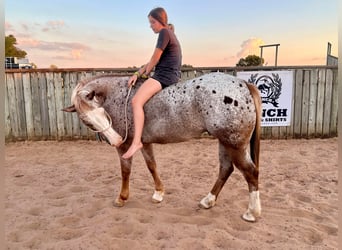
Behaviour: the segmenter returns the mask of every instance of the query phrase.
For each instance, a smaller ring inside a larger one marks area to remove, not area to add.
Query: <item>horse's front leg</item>
[[[156,162],[154,156],[152,144],[143,144],[142,153],[145,160],[147,166],[154,180],[155,185],[155,189],[154,193],[152,197],[152,201],[156,202],[160,202],[163,200],[164,192],[164,187],[160,179],[158,172],[157,173]]]
[[[124,206],[124,205],[127,200],[129,196],[129,179],[131,171],[132,159],[132,157],[128,159],[127,160],[122,158],[122,156],[126,151],[128,147],[126,147],[123,145],[116,149],[118,153],[120,158],[121,170],[122,181],[121,190],[119,195],[114,202],[114,205],[120,207]]]

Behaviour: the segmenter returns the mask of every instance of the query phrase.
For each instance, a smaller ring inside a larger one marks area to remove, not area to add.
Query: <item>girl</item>
[[[139,76],[145,75],[148,76],[154,68],[154,74],[145,81],[138,90],[132,100],[132,104],[135,130],[134,131],[134,136],[133,141],[129,149],[122,157],[125,159],[131,158],[135,152],[142,148],[142,144],[141,140],[144,123],[144,113],[143,106],[153,95],[165,88],[179,81],[181,72],[180,70],[182,57],[181,48],[179,43],[173,31],[169,28],[167,14],[165,10],[159,7],[150,11],[148,17],[151,29],[156,33],[159,34],[156,47],[150,61],[132,75],[128,82],[129,87],[135,84]]]

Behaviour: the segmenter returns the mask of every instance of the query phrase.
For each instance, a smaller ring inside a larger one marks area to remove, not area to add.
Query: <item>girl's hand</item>
[[[132,75],[128,81],[128,87],[134,86],[138,78],[137,74],[133,74],[135,75]]]

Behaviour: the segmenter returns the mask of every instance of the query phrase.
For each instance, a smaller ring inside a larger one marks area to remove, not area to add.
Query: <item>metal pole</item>
[[[278,50],[278,44],[276,47],[275,63],[275,66],[277,66]]]
[[[274,47],[275,45],[276,49],[275,62],[275,66],[277,66],[278,52],[278,46],[280,46],[280,44],[268,44],[270,45],[265,45],[259,46],[261,50],[261,56],[260,56],[262,60],[263,50],[263,48],[266,47]]]
[[[259,47],[261,48],[261,56],[260,54],[261,61],[261,65],[262,67],[262,63],[263,53],[263,47]]]

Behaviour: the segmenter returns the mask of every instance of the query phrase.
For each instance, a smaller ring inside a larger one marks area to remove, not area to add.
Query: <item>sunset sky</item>
[[[170,23],[175,24],[175,32],[182,47],[183,63],[195,66],[235,66],[239,59],[250,54],[260,55],[260,45],[279,44],[278,66],[311,65],[324,65],[326,61],[327,43],[332,43],[332,54],[337,56],[338,24],[338,0],[308,0],[304,1],[292,0],[283,1],[267,0],[247,0],[239,1],[219,0],[209,1],[201,0],[143,1],[135,0],[125,1],[103,0],[96,1],[84,0],[58,0],[54,1],[38,0],[6,0],[5,5],[5,35],[13,34],[17,39],[17,46],[28,53],[27,57],[40,68],[47,68],[53,64],[61,68],[104,68],[140,66],[148,61],[152,55],[158,36],[150,29],[147,15],[154,7],[164,7],[168,14]],[[265,63],[271,66],[275,64],[275,48],[264,48]]]

